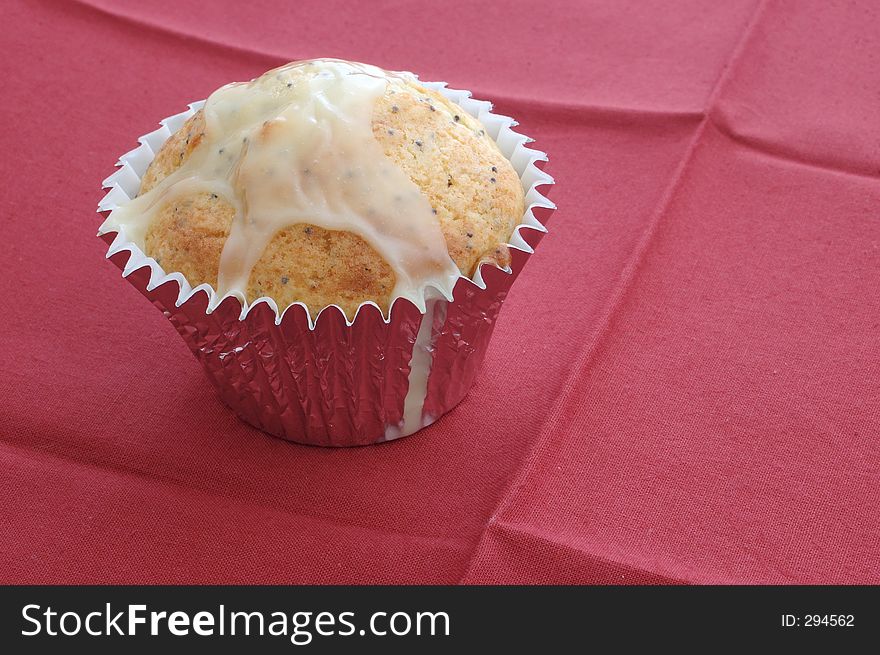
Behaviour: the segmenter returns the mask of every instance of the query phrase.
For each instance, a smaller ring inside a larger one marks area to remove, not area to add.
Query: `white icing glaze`
[[[113,210],[102,230],[124,229],[126,237],[142,248],[151,220],[169,201],[200,192],[217,194],[231,203],[236,213],[219,262],[217,300],[231,294],[245,300],[250,273],[276,232],[295,223],[308,223],[332,230],[345,230],[359,235],[391,266],[397,277],[393,297],[406,297],[422,308],[425,291],[433,287],[449,298],[460,272],[448,252],[443,234],[429,202],[405,173],[385,156],[372,131],[372,109],[389,84],[404,84],[405,74],[390,73],[376,67],[338,60],[324,59],[287,64],[250,82],[226,85],[212,94],[204,105],[205,135],[182,166],[146,193]]]
[[[433,419],[423,420],[423,409],[427,393],[428,381],[433,361],[433,347],[434,333],[433,328],[435,312],[442,310],[441,318],[445,318],[445,301],[430,297],[426,302],[426,311],[422,317],[411,357],[407,394],[404,401],[403,420],[398,426],[386,426],[385,440],[391,440],[410,435],[433,422]]]

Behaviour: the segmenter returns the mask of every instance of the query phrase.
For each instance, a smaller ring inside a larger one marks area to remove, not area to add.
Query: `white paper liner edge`
[[[510,117],[492,113],[492,103],[474,99],[469,91],[448,88],[445,82],[420,82],[424,87],[437,91],[481,122],[519,176],[524,191],[526,208],[521,222],[515,227],[507,244],[511,248],[530,254],[534,252],[522,235],[522,229],[547,233],[547,228],[533,215],[536,208],[556,209],[556,205],[536,188],[555,184],[555,180],[535,165],[539,161],[549,161],[544,152],[526,146],[532,139],[513,130],[518,123]],[[104,180],[102,186],[109,190],[99,203],[97,212],[109,212],[138,194],[142,177],[164,142],[205,104],[203,100],[189,104],[188,110],[160,120],[161,127],[138,138],[139,146],[121,156],[116,165],[119,169]],[[208,313],[234,293],[219,297],[211,285],[204,283],[193,288],[180,272],[166,273],[153,257],[148,257],[135,243],[126,239],[124,229],[120,229],[105,255],[109,258],[123,251],[129,251],[130,257],[122,272],[123,278],[144,267],[151,269],[147,290],[152,290],[172,280],[180,286],[175,305],[179,307],[201,291],[208,295]],[[350,319],[338,305],[323,307],[314,318],[305,303],[294,302],[281,311],[273,298],[261,297],[250,303],[236,295],[241,303],[240,320],[244,320],[252,308],[261,303],[269,305],[274,311],[276,324],[280,324],[285,312],[298,304],[304,308],[313,330],[322,312],[335,309],[343,315],[347,325],[352,325],[363,307],[371,305],[381,310],[374,301],[363,302]],[[491,262],[484,262],[479,265],[473,277],[460,276],[482,289],[486,288],[482,272],[483,266],[492,266],[510,274],[510,268],[504,269]],[[398,298],[392,302],[387,315],[382,312],[385,323],[389,321],[395,304],[408,299]],[[105,221],[98,230],[99,237],[114,231]],[[424,293],[418,308],[423,315],[426,311]]]

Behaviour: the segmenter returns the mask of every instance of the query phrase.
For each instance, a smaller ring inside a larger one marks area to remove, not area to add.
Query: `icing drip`
[[[428,389],[428,382],[433,362],[434,333],[433,329],[434,325],[435,312],[439,312],[441,323],[445,318],[445,302],[433,297],[429,291],[429,297],[426,301],[426,311],[422,317],[410,360],[410,370],[408,378],[408,389],[404,400],[403,417],[400,425],[387,425],[384,440],[388,441],[412,434],[433,422],[433,417],[423,415],[423,411]]]

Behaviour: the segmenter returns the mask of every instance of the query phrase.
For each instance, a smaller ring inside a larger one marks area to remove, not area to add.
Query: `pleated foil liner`
[[[98,231],[109,247],[107,257],[121,269],[123,277],[165,314],[200,362],[223,402],[246,422],[270,434],[299,443],[323,446],[358,446],[385,441],[410,434],[430,424],[457,405],[469,391],[482,362],[501,306],[510,288],[545,231],[544,223],[555,206],[536,188],[554,183],[537,165],[548,160],[545,154],[525,146],[533,140],[512,130],[515,120],[491,113],[491,103],[472,99],[470,92],[445,88],[445,83],[420,83],[437,91],[478,119],[519,174],[525,193],[526,212],[510,238],[511,265],[505,270],[492,263],[481,264],[473,278],[460,277],[453,291],[453,299],[435,298],[426,300],[424,311],[405,298],[394,300],[387,321],[375,303],[362,303],[351,322],[335,304],[325,308],[314,318],[301,302],[280,309],[270,297],[243,304],[234,295],[220,299],[208,284],[192,287],[180,273],[165,271],[120,232]],[[120,157],[117,171],[103,182],[108,191],[97,208],[104,217],[137,194],[143,174],[166,139],[205,104],[200,100],[184,112],[162,120],[160,129],[138,138],[140,146]]]

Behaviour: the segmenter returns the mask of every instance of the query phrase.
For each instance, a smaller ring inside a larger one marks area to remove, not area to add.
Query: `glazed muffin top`
[[[505,266],[510,262],[506,243],[524,212],[523,190],[516,172],[478,121],[436,92],[424,88],[411,76],[338,60],[310,60],[277,68],[249,83],[228,85],[218,90],[160,149],[143,177],[139,197],[113,212],[107,222],[120,228],[167,272],[181,272],[192,286],[208,283],[221,295],[233,293],[249,302],[268,295],[282,309],[299,300],[314,314],[330,304],[339,305],[351,320],[361,302],[373,301],[386,312],[396,297],[407,297],[418,304],[429,286],[449,294],[459,274],[471,276],[483,260]]]

